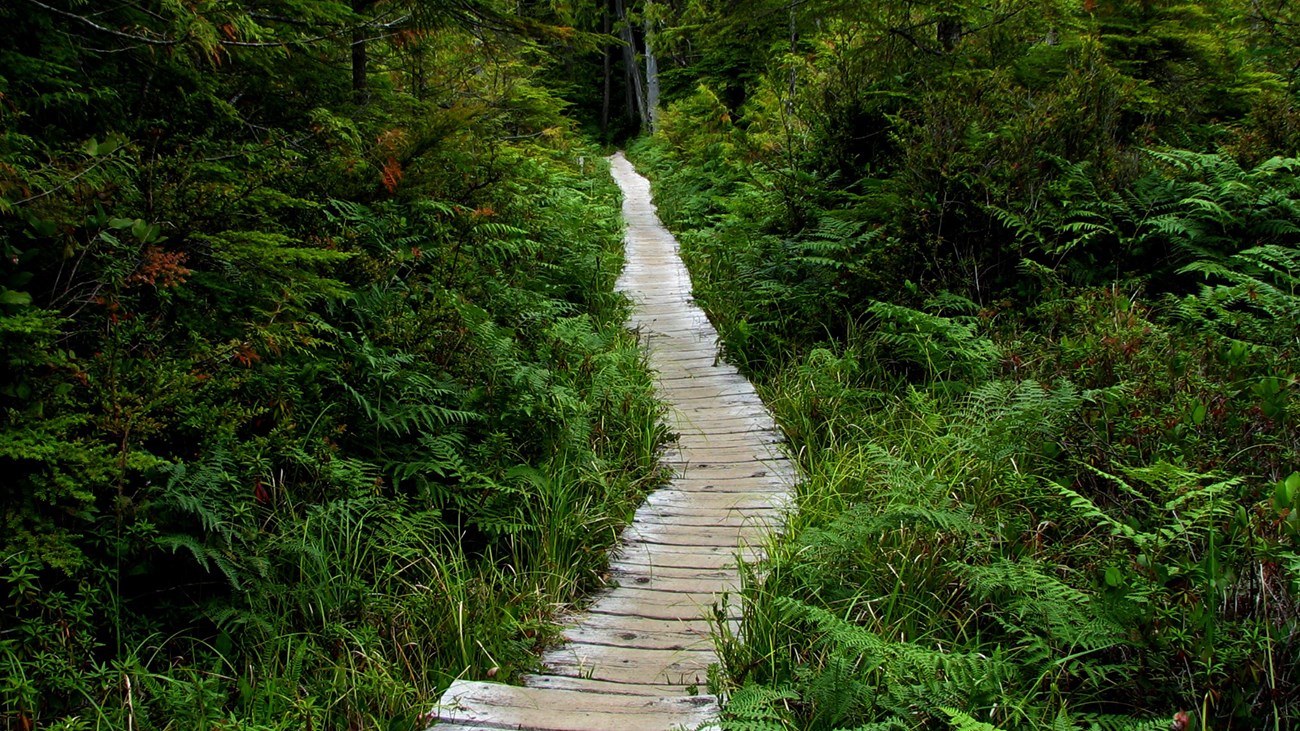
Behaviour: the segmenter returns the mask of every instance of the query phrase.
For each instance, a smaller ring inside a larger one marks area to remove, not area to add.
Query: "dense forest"
[[[621,264],[618,196],[602,157],[618,142],[653,180],[660,213],[680,237],[699,300],[775,412],[804,475],[795,512],[743,589],[740,631],[718,622],[719,664],[707,690],[724,696],[727,729],[1290,729],[1300,711],[1300,8],[1285,0],[545,0],[124,0],[10,0],[0,7],[0,410],[0,729],[417,729],[453,677],[512,679],[555,637],[551,617],[601,583],[605,552],[643,493],[662,479],[655,455],[669,436],[623,298],[612,291]]]
[[[0,288],[0,473],[5,477],[0,532],[0,727],[7,729],[415,729],[443,686],[458,675],[507,679],[550,637],[546,618],[598,580],[605,546],[656,473],[655,449],[664,436],[648,372],[612,287],[621,259],[616,188],[555,89],[540,82],[563,52],[599,47],[553,15],[524,15],[492,3],[281,2],[119,3],[20,0],[0,7],[0,214],[4,251]]]

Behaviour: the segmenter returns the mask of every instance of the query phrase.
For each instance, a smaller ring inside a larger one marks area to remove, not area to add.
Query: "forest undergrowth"
[[[554,639],[550,617],[602,582],[606,548],[658,472],[655,453],[665,434],[644,359],[612,286],[622,263],[618,192],[599,153],[562,111],[566,102],[538,81],[560,47],[544,23],[473,2],[414,17],[364,3],[114,5],[93,14],[24,2],[0,7],[0,470],[0,729],[36,729],[416,729],[454,677],[509,679],[533,667],[538,649]]]
[[[1192,293],[1150,301],[1129,286],[1071,287],[1026,262],[1024,276],[1041,278],[1042,291],[1032,304],[1001,301],[983,307],[947,291],[914,305],[896,304],[888,294],[863,305],[838,335],[746,349],[776,329],[823,327],[800,311],[803,302],[823,306],[812,277],[774,275],[768,259],[734,243],[733,218],[715,228],[685,229],[684,247],[698,274],[696,292],[730,337],[726,347],[757,378],[803,472],[798,511],[743,590],[744,619],[734,635],[721,624],[719,688],[730,694],[728,729],[917,728],[950,721],[957,728],[1168,728],[1171,722],[1207,728],[1286,728],[1300,711],[1299,552],[1300,441],[1296,429],[1296,319],[1300,314],[1300,258],[1291,247],[1252,247],[1218,265],[1189,266],[1189,275],[1210,280]],[[834,277],[838,267],[807,251],[819,244],[786,240],[792,265]],[[660,196],[671,197],[673,175],[661,167]],[[642,161],[662,152],[643,148]]]
[[[770,51],[743,85],[707,73],[669,104],[654,135],[636,142],[630,155],[652,178],[659,212],[678,236],[701,302],[717,325],[729,356],[758,381],[803,472],[797,512],[744,583],[740,629],[717,625],[721,662],[712,687],[727,697],[725,729],[1286,729],[1300,717],[1300,254],[1300,138],[1282,128],[1296,113],[1294,90],[1259,51],[1277,38],[1224,33],[1242,45],[1218,55],[1173,54],[1185,74],[1155,73],[1118,27],[1139,22],[1116,5],[1077,15],[993,19],[997,7],[961,6],[956,46],[926,45],[890,31],[938,15],[888,2],[872,9],[835,8],[793,42],[773,32]],[[1145,38],[1211,33],[1177,8],[1160,5]]]

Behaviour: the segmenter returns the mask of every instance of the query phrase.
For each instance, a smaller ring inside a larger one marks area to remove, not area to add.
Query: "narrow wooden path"
[[[624,193],[623,213],[627,223],[625,268],[617,286],[636,304],[629,326],[641,329],[673,429],[679,436],[663,459],[677,474],[669,485],[651,494],[636,513],[610,563],[617,586],[606,591],[563,632],[566,643],[544,655],[545,672],[525,678],[526,687],[464,681],[452,684],[439,707],[439,731],[530,729],[538,731],[649,731],[699,727],[717,716],[715,698],[689,692],[704,689],[708,664],[715,661],[706,618],[722,592],[737,589],[736,557],[756,558],[764,533],[779,524],[793,487],[794,469],[778,449],[779,433],[751,384],[719,356],[717,334],[702,311],[691,301],[691,284],[673,236],[658,222],[647,182],[620,153],[612,157],[613,174]]]

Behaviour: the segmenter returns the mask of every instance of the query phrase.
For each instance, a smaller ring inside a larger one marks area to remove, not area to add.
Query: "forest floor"
[[[544,655],[544,672],[524,678],[528,688],[462,681],[452,685],[442,703],[440,729],[517,728],[575,731],[587,729],[694,727],[718,712],[713,697],[698,695],[716,658],[709,631],[713,622],[734,623],[738,610],[731,598],[739,585],[737,558],[756,558],[768,532],[779,523],[790,497],[795,470],[776,445],[781,437],[769,413],[746,378],[720,358],[716,330],[692,300],[690,277],[678,254],[677,242],[656,217],[649,184],[620,153],[612,159],[613,173],[624,194],[623,213],[627,223],[626,265],[618,286],[635,304],[629,326],[641,333],[675,439],[663,462],[675,472],[671,483],[652,494],[638,510],[610,563],[612,584],[563,632],[565,643]]]

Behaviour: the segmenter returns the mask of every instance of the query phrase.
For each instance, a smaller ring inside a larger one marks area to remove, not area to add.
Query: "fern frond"
[[[984,722],[978,721],[964,712],[954,708],[948,707],[940,707],[940,711],[947,715],[952,725],[953,731],[1003,731],[998,726]]]
[[[728,731],[788,731],[794,728],[793,717],[786,704],[799,701],[799,695],[790,689],[748,684],[734,691],[726,700],[723,710],[723,718],[720,724],[721,728]]]
[[[942,317],[899,305],[877,301],[867,307],[874,320],[876,327],[873,337],[882,344],[897,358],[924,368],[931,377],[973,378],[989,372],[999,356],[999,351],[992,341],[977,334],[974,324],[959,318]]]

